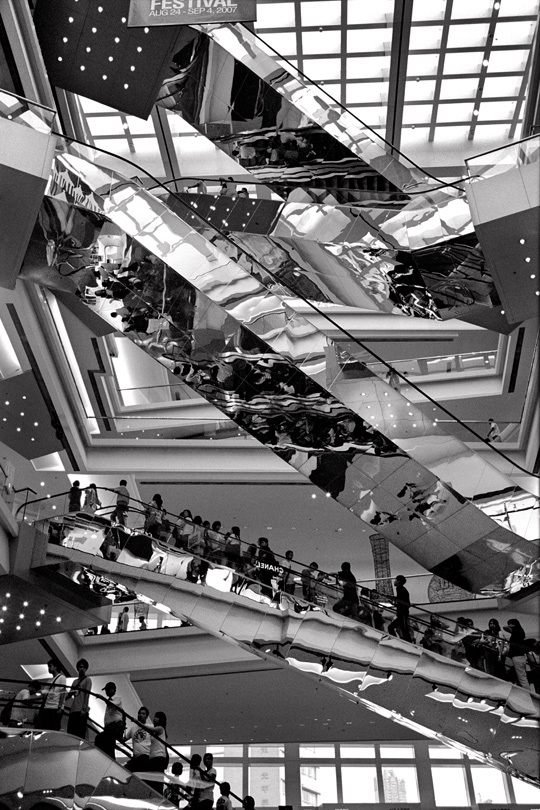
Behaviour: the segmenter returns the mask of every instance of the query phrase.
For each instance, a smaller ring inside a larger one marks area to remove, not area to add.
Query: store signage
[[[203,23],[243,22],[256,20],[256,0],[130,0],[130,5],[128,19],[128,27],[170,26]]]

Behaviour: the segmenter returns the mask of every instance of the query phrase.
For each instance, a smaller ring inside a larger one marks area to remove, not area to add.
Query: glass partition
[[[540,135],[533,136],[481,154],[465,159],[469,175],[473,181],[480,178],[485,178],[504,173],[519,166],[535,163],[540,160]]]
[[[50,108],[17,95],[6,90],[0,90],[0,118],[14,121],[21,125],[41,132],[48,133],[52,130],[56,116],[56,111]]]

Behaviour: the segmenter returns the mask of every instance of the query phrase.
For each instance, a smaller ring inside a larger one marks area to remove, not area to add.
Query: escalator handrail
[[[358,594],[358,601],[359,608],[364,604],[368,604],[372,610],[387,611],[397,616],[399,605],[418,612],[409,616],[409,621],[412,620],[426,629],[436,629],[445,635],[455,639],[463,625],[455,619],[434,613],[412,603],[404,603],[395,596],[388,596],[380,593],[380,599],[376,599]],[[148,535],[155,544],[165,546],[168,553],[177,553],[189,556],[203,562],[208,562],[207,558],[190,551],[173,547]],[[317,571],[328,577],[335,576],[336,584],[328,583],[321,579],[318,584],[322,587],[336,592],[338,598],[342,596],[343,590],[339,583],[339,572],[332,574],[321,571]],[[236,574],[242,579],[257,586],[261,586],[261,580],[253,578],[225,564],[219,564],[219,568],[226,568]],[[467,628],[470,632],[464,633],[458,640],[469,635],[482,638],[489,635],[488,631],[473,626]],[[295,603],[307,605],[309,609],[324,610],[325,608],[302,597],[292,596]],[[520,647],[525,655],[530,648],[526,645],[517,643],[513,646]],[[450,622],[454,627],[453,633],[445,623]],[[367,624],[360,619],[349,618],[361,624]],[[508,640],[497,637],[501,644]],[[91,525],[91,521],[85,522],[86,526]],[[444,643],[453,643],[443,638]],[[409,642],[417,646],[417,642]],[[54,518],[56,523],[59,518]],[[386,603],[391,599],[391,604]]]
[[[166,747],[167,751],[172,753],[174,757],[180,759],[189,764],[191,760],[179,751],[172,745],[154,733],[154,728],[144,725],[122,708],[121,710],[117,705],[112,703],[102,695],[91,690],[88,690],[78,686],[77,690],[94,697],[104,702],[116,710],[121,712],[125,720],[128,720],[144,730]],[[29,682],[29,679],[23,681],[19,679],[5,678],[0,676],[0,683],[12,683],[27,686]],[[67,693],[72,689],[72,685],[61,686],[55,685],[56,689],[63,688]],[[210,784],[220,785],[221,783],[217,780],[206,780]],[[231,791],[231,795],[242,803],[242,798]],[[204,772],[200,767],[196,768],[202,776]],[[48,685],[47,681],[39,681],[44,686]],[[63,710],[63,715],[69,715],[68,710]],[[133,752],[126,749],[131,755]],[[27,730],[40,730],[28,728]],[[95,725],[100,726],[94,720]],[[43,700],[43,702],[46,696],[46,692]]]
[[[302,301],[316,314],[328,322],[332,327],[345,336],[347,340],[353,342],[387,368],[394,371],[400,379],[416,391],[424,398],[439,409],[467,431],[519,471],[527,475],[540,480],[540,475],[529,471],[516,462],[512,460],[487,440],[453,414],[450,410],[427,394],[414,382],[397,370],[340,324],[329,314],[321,310],[299,291],[294,293],[294,297]],[[193,210],[184,199],[178,193],[167,188],[164,183],[136,163],[124,157],[120,157],[114,153],[57,132],[52,133],[68,142],[74,143],[96,152],[108,155],[118,161],[128,164],[144,174],[158,186],[163,188],[186,208],[192,216],[196,217],[209,228],[259,267],[263,273],[269,275],[279,284],[283,287],[283,280],[279,279],[271,269],[262,266],[258,260],[247,251],[234,243],[229,236],[218,230],[216,226],[198,212]],[[141,190],[148,191],[145,187],[141,186]]]
[[[337,576],[332,573],[317,569],[318,574],[325,575],[318,581],[321,586],[328,589],[335,590],[338,595],[342,593]],[[194,551],[174,547],[165,543],[169,552],[176,551],[182,554],[187,554],[207,563],[208,559],[193,552]],[[427,626],[432,626],[432,621],[431,617],[438,617],[438,615],[419,606],[411,604],[410,607],[415,609],[430,616],[430,621],[425,621],[417,617],[414,618]],[[61,518],[68,516],[73,520],[78,513],[69,513],[66,515],[61,515],[38,518],[38,522],[42,521],[49,521],[54,520],[56,524]],[[167,512],[164,519],[170,522],[169,517],[174,517],[187,523],[193,526],[198,526],[198,524],[194,524],[192,520]],[[260,580],[256,580],[232,568],[230,568],[242,578],[255,584],[260,585]],[[54,499],[45,497],[24,504],[18,509],[16,515],[23,508],[34,503],[45,501],[49,502]],[[400,604],[399,600],[394,596],[391,597],[385,594],[381,594],[381,600],[391,599],[394,606]],[[380,607],[379,604],[364,596],[359,596],[361,601],[368,602],[374,607]],[[237,538],[241,546],[249,547],[256,544],[250,542]],[[98,486],[97,489],[117,494],[112,488]],[[282,559],[286,559],[284,554],[272,551],[273,556]],[[156,543],[162,542],[142,530],[138,533],[146,534]],[[298,560],[293,561],[298,565],[309,569],[309,565]],[[135,500],[147,509],[149,505],[130,496],[130,500]],[[336,584],[323,581],[328,577],[335,577]],[[383,609],[395,612],[394,608],[390,605],[384,604]],[[215,532],[224,538],[222,545],[226,547],[225,533],[221,532]],[[69,495],[69,491],[59,494],[52,497],[64,497]],[[291,567],[291,572],[295,576],[301,576],[301,571],[293,572]],[[312,604],[316,607],[320,607],[303,598],[302,601]],[[139,514],[144,514],[143,510],[129,510],[135,511]],[[110,509],[114,507],[110,505],[100,509]],[[89,519],[84,525],[91,525],[92,521]],[[452,619],[446,619],[446,620],[458,624]],[[225,565],[221,567],[231,567]],[[137,530],[130,529],[132,532]],[[87,516],[91,518],[91,514]]]

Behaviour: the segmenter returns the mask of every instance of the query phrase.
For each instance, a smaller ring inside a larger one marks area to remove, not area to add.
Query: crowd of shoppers
[[[155,493],[150,503],[135,511],[144,513],[143,531],[162,543],[193,555],[187,571],[187,580],[205,585],[208,570],[214,564],[227,566],[235,570],[232,591],[239,594],[247,587],[272,600],[279,601],[282,594],[296,595],[297,581],[301,586],[302,598],[310,603],[323,606],[330,603],[334,612],[352,618],[407,641],[420,644],[423,648],[464,662],[489,674],[514,681],[521,686],[540,691],[540,642],[526,637],[519,621],[512,617],[503,628],[509,638],[503,639],[498,619],[491,619],[485,632],[474,627],[473,620],[460,616],[453,628],[433,613],[428,622],[410,617],[411,602],[404,575],[399,575],[394,579],[395,595],[393,599],[372,589],[359,588],[349,562],[343,562],[339,571],[331,573],[321,571],[316,560],[303,568],[295,564],[293,550],[286,550],[284,557],[271,550],[268,538],[260,537],[256,543],[247,543],[241,537],[241,528],[235,525],[225,532],[219,520],[211,522],[185,508],[178,518],[167,514],[161,494]],[[119,525],[123,528],[131,499],[123,478],[115,491],[117,498],[111,520]],[[93,483],[83,491],[76,480],[69,493],[70,511],[78,511],[84,493],[84,504],[97,498]],[[129,609],[125,607],[118,617],[117,632],[124,632],[128,629]],[[145,617],[139,617],[139,629],[146,629]]]

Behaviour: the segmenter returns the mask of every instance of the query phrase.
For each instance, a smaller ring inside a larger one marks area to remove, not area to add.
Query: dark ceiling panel
[[[62,442],[57,438],[55,429],[51,426],[51,415],[42,395],[33,372],[28,371],[19,375],[0,381],[0,441],[27,459],[34,459],[55,452],[60,452],[63,448]]]
[[[33,17],[43,56],[51,83],[63,89],[82,95],[128,114],[144,118],[149,116],[168,67],[180,28],[160,27],[147,29],[126,27],[130,0],[57,0],[53,3],[40,0]]]

